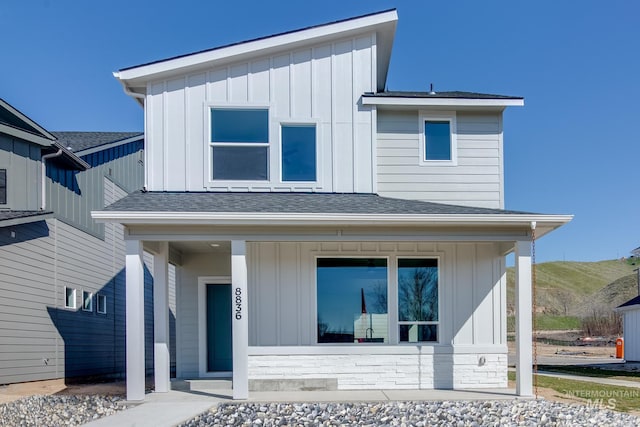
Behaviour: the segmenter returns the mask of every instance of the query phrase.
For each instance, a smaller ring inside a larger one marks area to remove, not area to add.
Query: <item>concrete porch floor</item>
[[[265,402],[370,402],[393,401],[434,401],[457,400],[500,400],[517,399],[514,389],[450,390],[355,390],[321,391],[250,391],[250,398],[245,401],[233,401],[231,389],[226,382],[219,381],[192,381],[189,390],[172,390],[167,393],[150,393],[145,396],[145,401],[132,408],[114,415],[86,424],[90,427],[120,426],[124,427],[163,426],[174,426],[203,412],[220,403]]]

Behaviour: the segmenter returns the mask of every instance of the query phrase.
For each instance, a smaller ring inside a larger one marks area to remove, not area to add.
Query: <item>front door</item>
[[[207,372],[232,372],[232,341],[231,308],[231,284],[206,284],[207,316]]]

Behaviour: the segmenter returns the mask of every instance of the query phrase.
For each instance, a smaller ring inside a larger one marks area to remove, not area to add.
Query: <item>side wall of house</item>
[[[0,134],[0,169],[6,169],[7,187],[7,204],[0,205],[0,209],[23,210],[39,210],[41,201],[40,199],[41,189],[40,179],[41,175],[40,165],[41,147],[35,144],[24,141],[5,134]]]
[[[628,361],[640,362],[640,308],[636,308],[635,310],[631,310],[623,312],[623,327],[625,341],[624,356],[625,360]]]
[[[418,111],[400,111],[378,110],[377,115],[377,186],[379,195],[407,199],[413,199],[451,204],[495,208],[504,208],[503,174],[502,113],[477,113],[458,111],[456,115],[457,127],[457,166],[420,164],[420,144],[424,143],[419,134],[420,123]]]
[[[372,192],[375,172],[373,168],[373,133],[375,117],[372,107],[360,105],[360,96],[376,89],[376,59],[375,34],[371,33],[298,50],[285,51],[247,61],[232,62],[216,68],[175,79],[158,81],[148,84],[145,104],[147,185],[150,191],[313,191],[336,192]],[[250,107],[269,107],[269,179],[265,181],[226,181],[210,182],[211,170],[209,110],[211,106]],[[280,123],[315,123],[317,128],[317,183],[281,182],[280,151]]]

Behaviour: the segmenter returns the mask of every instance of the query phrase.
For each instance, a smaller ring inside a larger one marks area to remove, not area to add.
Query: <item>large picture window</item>
[[[434,258],[398,258],[398,293],[399,337],[400,342],[438,342],[439,309],[438,304],[438,260]]]
[[[316,181],[316,129],[315,125],[282,125],[281,130],[282,158],[282,181]]]
[[[317,258],[317,325],[318,343],[388,343],[387,272],[387,258]]]
[[[269,176],[268,164],[269,154],[269,117],[267,109],[211,108],[211,132],[212,180],[255,180],[259,181],[268,180]]]

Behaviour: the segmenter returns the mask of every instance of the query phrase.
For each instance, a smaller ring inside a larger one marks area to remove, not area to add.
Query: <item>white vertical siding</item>
[[[624,326],[624,357],[626,361],[640,362],[640,306],[635,309],[623,312]]]
[[[373,192],[375,173],[371,165],[374,154],[372,131],[375,127],[372,108],[360,106],[361,94],[375,90],[375,35],[368,34],[324,45],[275,54],[271,56],[228,64],[205,72],[176,79],[153,82],[148,85],[145,114],[146,126],[148,189],[154,191],[247,191],[280,191]],[[237,181],[218,184],[209,182],[209,115],[207,107],[212,105],[261,105],[270,107],[270,180],[263,183]],[[318,129],[318,182],[309,184],[294,184],[280,181],[279,123],[296,121],[317,123]]]
[[[420,165],[419,143],[420,145],[418,111],[398,111],[378,110],[377,115],[377,183],[378,193],[385,196],[453,204],[494,208],[503,208],[502,125],[501,113],[483,113],[457,112],[457,126],[458,162],[457,166],[442,166]]]

